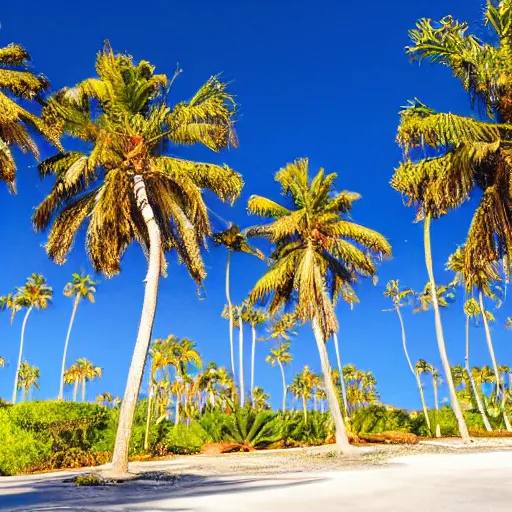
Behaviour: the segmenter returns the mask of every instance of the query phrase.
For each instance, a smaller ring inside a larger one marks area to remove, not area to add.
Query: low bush
[[[368,434],[360,434],[360,440],[370,443],[399,444],[416,444],[419,442],[419,438],[414,434],[408,432],[404,432],[390,431],[392,432],[387,432]]]
[[[105,483],[103,479],[96,475],[80,475],[82,476],[77,476],[74,480],[74,484],[79,487],[80,486],[100,486],[105,485]]]
[[[185,424],[181,424],[173,426],[168,430],[162,442],[168,452],[175,454],[190,454],[199,453],[205,444],[212,442],[212,439],[199,423],[194,421],[189,426]]]
[[[378,433],[394,431],[399,432],[414,432],[415,424],[410,416],[405,410],[395,409],[390,410],[383,406],[375,405],[371,405],[366,407],[355,410],[350,420],[350,428],[353,433],[357,435],[364,433]]]
[[[334,429],[332,420],[329,413],[322,413],[314,411],[310,411],[306,422],[302,412],[286,413],[281,416],[283,435],[285,442],[285,446],[310,446],[321,445],[334,435]]]

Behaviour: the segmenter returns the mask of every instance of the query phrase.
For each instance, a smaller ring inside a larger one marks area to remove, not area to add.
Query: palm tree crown
[[[212,191],[223,200],[232,201],[239,195],[243,184],[241,176],[225,166],[194,162],[165,155],[169,143],[188,144],[201,143],[214,150],[219,150],[236,141],[232,125],[233,99],[226,91],[226,84],[212,77],[191,100],[170,106],[166,103],[167,76],[154,74],[154,67],[144,60],[135,65],[129,56],[115,55],[107,44],[95,62],[98,78],[86,79],[71,89],[65,89],[56,94],[43,110],[43,118],[61,134],[67,134],[89,143],[93,149],[89,153],[73,152],[61,153],[42,162],[39,167],[41,176],[56,175],[56,180],[52,191],[36,210],[32,220],[36,231],[43,230],[53,223],[46,248],[50,257],[58,263],[63,263],[81,224],[87,221],[87,247],[94,269],[110,276],[119,272],[121,255],[132,242],[139,242],[146,253],[149,249],[149,235],[133,191],[134,176],[142,177],[162,238],[163,251],[175,249],[194,279],[199,283],[206,277],[200,250],[204,237],[211,234],[208,212],[202,196],[203,189]]]
[[[356,281],[358,274],[367,276],[376,274],[376,267],[369,253],[390,255],[392,249],[386,239],[376,232],[341,217],[351,211],[352,203],[361,196],[351,192],[333,193],[335,173],[326,175],[322,168],[310,182],[307,159],[299,159],[279,171],[274,178],[282,186],[282,192],[291,202],[292,207],[288,208],[264,197],[254,196],[249,200],[248,207],[249,212],[272,220],[272,222],[250,229],[248,235],[266,237],[276,247],[271,257],[272,262],[268,271],[257,283],[249,297],[251,302],[270,300],[269,310],[272,315],[284,305],[296,299],[295,313],[301,322],[317,319],[325,339],[338,329],[333,302],[342,292],[346,284]]]
[[[74,296],[79,296],[82,298],[87,298],[90,302],[95,303],[94,293],[96,293],[96,287],[97,283],[93,281],[91,276],[77,273],[73,273],[71,282],[67,283],[65,287],[63,292],[65,296],[69,297]]]

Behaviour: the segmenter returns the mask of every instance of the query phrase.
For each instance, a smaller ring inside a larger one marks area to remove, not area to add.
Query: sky
[[[469,100],[448,70],[434,65],[410,63],[404,51],[408,32],[422,16],[438,19],[448,14],[469,22],[477,34],[482,33],[483,0],[366,1],[364,10],[355,2],[289,0],[249,2],[230,0],[177,2],[172,0],[152,0],[145,9],[132,0],[89,0],[86,11],[81,5],[57,0],[49,2],[25,0],[22,13],[16,2],[6,2],[0,14],[0,47],[14,41],[26,47],[33,57],[33,68],[47,75],[54,91],[94,75],[94,58],[107,38],[116,52],[125,52],[155,64],[157,72],[172,75],[178,62],[183,71],[174,86],[171,102],[189,98],[212,75],[222,73],[241,108],[236,122],[241,147],[216,155],[202,148],[175,149],[175,155],[226,164],[243,174],[246,187],[233,209],[214,201],[209,202],[217,229],[223,229],[221,218],[247,227],[256,221],[245,213],[248,198],[254,193],[279,200],[279,189],[272,176],[279,168],[299,157],[309,157],[311,173],[321,167],[338,174],[336,188],[361,192],[362,198],[354,207],[353,220],[383,233],[393,245],[393,258],[380,266],[378,285],[367,282],[356,286],[361,303],[352,310],[339,304],[341,360],[374,371],[383,402],[406,408],[419,408],[419,397],[403,354],[398,320],[383,296],[386,280],[398,278],[404,286],[422,289],[427,279],[423,255],[422,226],[413,223],[414,213],[388,183],[402,156],[394,141],[400,107],[414,96],[438,110],[471,115]],[[34,207],[44,198],[52,183],[39,181],[34,159],[15,154],[19,165],[18,196],[2,190],[0,234],[4,249],[0,253],[0,295],[22,285],[32,272],[42,273],[55,291],[55,300],[47,311],[35,311],[27,322],[24,358],[41,369],[40,390],[33,395],[41,399],[57,397],[62,352],[73,302],[61,293],[74,271],[92,273],[81,232],[66,265],[57,266],[47,258],[43,246],[47,236],[32,232],[30,217]],[[122,396],[136,335],[142,302],[146,262],[140,248],[134,245],[125,254],[120,275],[111,279],[100,276],[96,304],[80,303],[71,338],[68,362],[84,356],[103,369],[103,378],[88,385],[87,398],[91,400],[104,390]],[[168,277],[161,282],[154,338],[172,334],[196,340],[204,360],[229,365],[228,323],[219,316],[224,304],[225,249],[213,247],[204,255],[208,271],[205,300],[199,300],[196,286],[171,255]],[[452,278],[443,269],[448,256],[464,239],[476,203],[473,199],[432,226],[433,257],[437,282],[442,283]],[[440,368],[432,312],[415,315],[409,310],[403,310],[411,358],[423,358]],[[11,397],[23,314],[19,314],[11,327],[8,312],[0,316],[0,352],[9,364],[0,371],[0,397]],[[451,365],[464,363],[464,335],[463,296],[442,313]],[[241,303],[266,266],[253,257],[235,254],[232,263],[232,299]],[[292,345],[294,360],[286,369],[288,382],[306,363],[319,372],[320,362],[310,327],[304,325]],[[268,340],[257,345],[256,384],[264,387],[277,407],[281,399],[280,371],[264,362],[271,344]],[[502,328],[510,306],[505,302],[492,329],[498,363],[512,363],[511,335]],[[471,364],[490,364],[482,327],[471,329]],[[246,373],[249,377],[249,331],[246,332]],[[426,399],[432,404],[432,385],[426,381]],[[42,145],[42,158],[51,156],[52,149]],[[440,398],[448,396],[443,386]]]

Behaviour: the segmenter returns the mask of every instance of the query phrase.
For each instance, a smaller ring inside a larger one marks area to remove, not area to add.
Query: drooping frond
[[[249,213],[255,215],[267,218],[279,218],[291,214],[291,211],[288,209],[271,200],[261,196],[254,195],[249,199],[247,208]]]

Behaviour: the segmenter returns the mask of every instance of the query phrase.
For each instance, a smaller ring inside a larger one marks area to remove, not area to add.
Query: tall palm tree
[[[401,308],[405,306],[408,302],[415,297],[415,293],[413,289],[409,288],[404,289],[400,288],[400,284],[398,280],[391,280],[387,283],[384,295],[385,297],[390,298],[393,304],[393,309],[388,311],[396,311],[401,326],[402,342],[402,346],[409,368],[413,375],[421,395],[423,394],[421,382],[418,377],[418,373],[413,366],[411,359],[408,352],[405,327],[401,312]]]
[[[283,413],[286,409],[287,388],[286,381],[284,371],[284,365],[292,362],[293,357],[290,351],[291,343],[289,342],[282,342],[278,347],[270,349],[270,354],[266,358],[266,362],[270,364],[272,367],[279,366],[281,372],[283,389],[282,409]]]
[[[21,363],[19,371],[19,378],[17,386],[17,390],[23,389],[23,401],[27,400],[29,391],[33,387],[39,390],[39,386],[38,381],[40,377],[40,372],[39,368],[35,367],[25,361]]]
[[[455,252],[450,257],[447,263],[447,268],[456,274],[454,282],[465,285],[466,294],[472,293],[476,289],[478,296],[478,303],[475,301],[470,303],[470,309],[481,316],[483,322],[487,345],[495,376],[496,388],[497,395],[500,396],[500,375],[496,359],[490,330],[489,326],[489,322],[495,320],[491,312],[485,310],[484,299],[484,295],[490,299],[498,300],[492,286],[500,280],[499,271],[496,264],[488,263],[480,267],[472,266],[470,277],[470,283],[463,281],[468,275],[464,273],[465,259],[465,246],[459,246]],[[506,427],[508,431],[512,430],[508,416],[505,409],[503,409],[503,416]],[[467,315],[467,324],[470,318]]]
[[[247,322],[251,327],[252,340],[251,353],[251,395],[254,407],[255,397],[254,399],[255,381],[255,363],[256,347],[257,335],[256,328],[265,323],[268,319],[268,317],[264,311],[259,308],[256,308],[246,303],[243,313],[246,324]]]
[[[489,366],[485,366],[479,367],[475,366],[471,368],[472,376],[474,380],[477,390],[481,397],[486,407],[490,404],[485,393],[484,384],[490,384],[495,383],[496,378],[493,370]]]
[[[237,224],[231,224],[227,230],[220,232],[214,234],[213,238],[215,246],[223,245],[227,250],[225,286],[229,324],[229,337],[230,345],[231,367],[233,378],[236,378],[234,349],[233,334],[234,322],[231,296],[230,289],[230,276],[231,254],[234,252],[240,253],[241,252],[252,255],[264,260],[265,258],[262,252],[258,249],[250,244],[246,235]]]
[[[72,276],[72,281],[66,284],[63,292],[65,296],[70,297],[74,296],[73,308],[69,325],[66,337],[62,361],[60,384],[58,399],[62,401],[64,390],[64,377],[66,358],[70,336],[74,321],[78,305],[81,299],[87,298],[91,303],[95,302],[94,294],[96,291],[96,282],[93,281],[90,275],[74,273]]]
[[[301,372],[294,377],[289,387],[294,396],[302,401],[303,408],[304,422],[307,423],[307,401],[313,397],[313,391],[318,377],[310,370],[309,366],[306,365]]]
[[[33,309],[40,310],[46,309],[49,305],[53,296],[53,291],[51,287],[47,285],[44,276],[39,274],[34,273],[27,279],[26,284],[22,287],[18,287],[16,292],[12,300],[12,306],[14,310],[24,308],[26,312],[23,320],[21,332],[20,347],[18,356],[18,360],[16,368],[15,379],[13,392],[12,403],[15,404],[18,387],[19,374],[23,353],[25,329],[28,318]]]
[[[85,358],[78,358],[75,363],[82,387],[82,393],[81,398],[84,403],[86,399],[86,383],[88,382],[102,377],[102,368],[96,366],[90,361]]]
[[[5,182],[12,193],[16,191],[15,181],[17,168],[11,150],[14,145],[24,153],[30,153],[39,159],[39,151],[29,132],[34,128],[58,146],[58,139],[44,125],[39,118],[22,107],[21,102],[28,100],[33,100],[48,88],[50,84],[44,76],[35,74],[29,69],[30,56],[24,48],[18,45],[13,44],[0,48],[0,181]]]
[[[257,283],[249,297],[250,302],[269,301],[269,311],[272,315],[286,304],[294,303],[296,316],[300,322],[311,321],[320,357],[325,389],[329,406],[334,421],[338,450],[347,452],[351,450],[346,433],[340,407],[332,381],[326,342],[338,328],[334,307],[334,303],[347,284],[355,281],[358,275],[367,276],[376,275],[376,265],[369,254],[391,254],[391,248],[386,239],[377,232],[354,223],[344,217],[351,211],[353,202],[359,198],[358,194],[348,192],[334,193],[335,173],[326,175],[322,168],[311,181],[309,176],[307,159],[299,159],[279,171],[275,177],[291,206],[286,207],[262,196],[253,196],[248,203],[248,211],[272,221],[252,229],[248,234],[265,237],[275,246],[269,269]]]
[[[113,472],[127,472],[129,443],[136,404],[152,333],[160,275],[165,273],[166,263],[162,253],[174,249],[194,280],[201,285],[206,274],[200,250],[206,236],[212,232],[202,190],[210,190],[222,200],[232,202],[240,194],[243,184],[241,176],[226,166],[190,161],[170,156],[170,144],[201,144],[217,152],[237,142],[233,127],[234,101],[223,82],[212,76],[190,100],[170,105],[167,99],[170,82],[165,75],[156,75],[153,67],[146,60],[135,64],[129,55],[115,55],[107,43],[95,62],[97,77],[84,80],[71,89],[67,88],[57,93],[43,110],[43,119],[56,130],[84,141],[91,151],[61,153],[41,163],[39,167],[42,176],[55,175],[56,180],[52,191],[36,210],[33,219],[34,228],[39,232],[51,225],[46,251],[56,263],[64,263],[79,226],[87,223],[87,249],[94,269],[109,277],[119,273],[121,256],[132,242],[138,242],[149,258],[141,320],[120,412],[113,461]]]
[[[427,427],[430,435],[432,434],[432,430],[425,399],[424,394],[423,388],[421,380],[421,375],[425,373],[430,373],[431,366],[423,359],[419,359],[416,363],[415,368],[416,373],[419,387],[422,406]]]
[[[238,379],[240,394],[240,406],[243,407],[244,401],[245,387],[243,361],[243,356],[244,348],[243,350],[244,341],[243,322],[244,324],[243,311],[245,303],[240,306],[229,305],[225,305],[221,315],[225,319],[229,319],[230,323],[234,323],[239,329],[239,375]],[[234,371],[232,375],[236,375]]]
[[[468,32],[468,25],[448,16],[437,22],[430,19],[421,19],[409,34],[412,44],[406,50],[413,60],[427,60],[449,67],[470,97],[471,101],[487,119],[478,120],[449,113],[439,113],[416,100],[402,112],[398,140],[404,151],[404,161],[396,171],[391,185],[410,199],[410,204],[419,204],[419,218],[424,218],[426,263],[433,289],[435,285],[430,247],[430,221],[458,207],[478,188],[483,193],[474,214],[465,244],[464,281],[469,289],[473,288],[472,278],[485,265],[495,263],[504,258],[511,262],[512,235],[511,224],[512,210],[508,183],[510,174],[509,152],[512,112],[510,77],[511,71],[510,55],[511,47],[509,28],[512,6],[510,0],[487,1],[485,20],[491,31],[489,43]],[[440,317],[434,303],[437,337],[451,399],[462,436],[470,440],[460,407],[456,404],[454,386],[451,378]],[[423,151],[424,157],[418,161],[412,161],[413,151],[419,147],[427,148]]]
[[[441,438],[441,431],[439,421],[439,405],[438,392],[439,386],[441,379],[440,375],[438,371],[434,366],[430,364],[429,367],[430,374],[432,375],[435,407],[436,415],[436,425],[435,434],[437,438]]]

